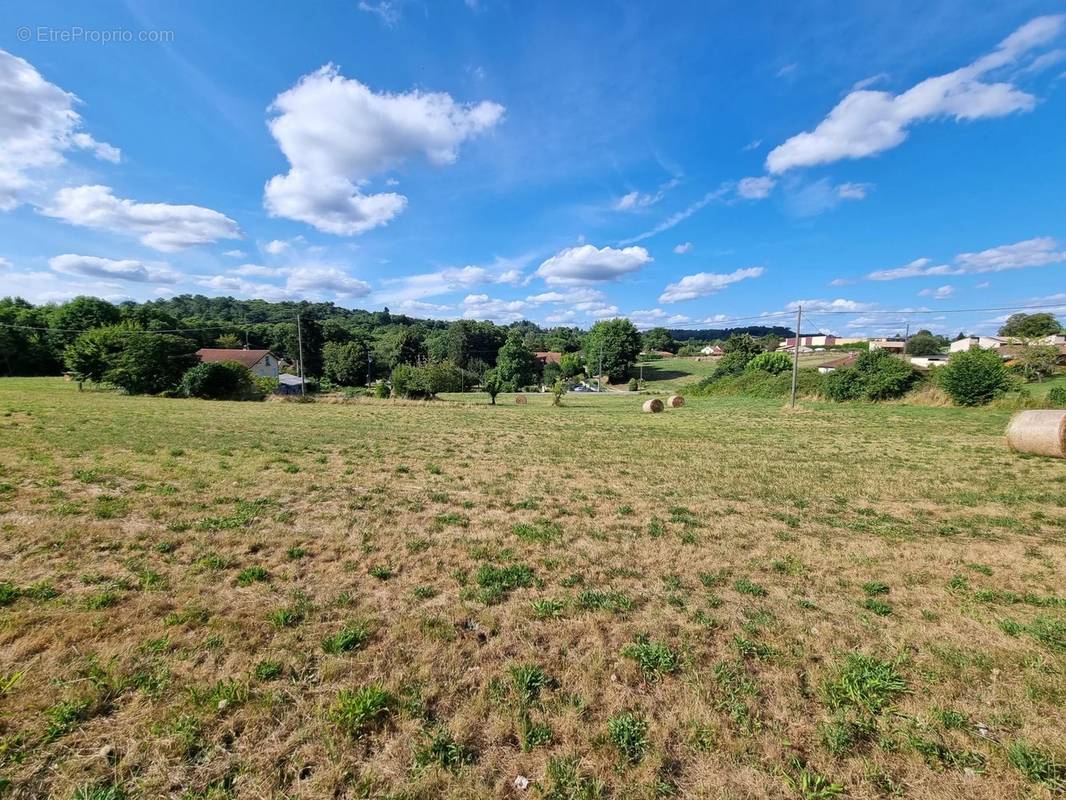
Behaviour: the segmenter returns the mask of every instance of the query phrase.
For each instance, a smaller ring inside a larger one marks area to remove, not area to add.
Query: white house
[[[992,336],[970,336],[955,341],[950,344],[950,352],[961,352],[970,350],[974,347],[978,347],[982,349],[997,349],[1009,343],[1009,340],[1002,337]]]
[[[278,378],[278,358],[268,350],[235,349],[215,348],[204,348],[196,351],[202,362],[218,362],[233,361],[241,364],[248,368],[253,374],[260,377]]]
[[[710,356],[715,356],[722,355],[724,351],[720,345],[709,345],[704,347],[700,351],[701,355]]]
[[[948,362],[948,356],[944,355],[931,355],[927,356],[914,356],[909,359],[913,366],[924,369],[928,369],[946,365]]]
[[[906,342],[901,339],[895,339],[880,338],[876,339],[871,339],[869,343],[869,350],[872,351],[882,349],[897,353],[904,353],[906,346]]]

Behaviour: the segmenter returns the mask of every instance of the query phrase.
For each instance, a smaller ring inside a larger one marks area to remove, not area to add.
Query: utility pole
[[[367,387],[370,388],[372,381],[371,379],[372,375],[372,371],[371,367],[372,363],[372,357],[368,348],[368,357],[367,380]]]
[[[299,370],[301,382],[301,395],[305,395],[306,393],[304,369],[304,362],[302,346],[302,330],[300,313],[298,313],[296,318],[297,324],[298,343],[299,363]]]
[[[904,340],[904,355],[907,351],[907,345],[909,341],[909,330],[910,324],[908,319],[906,326],[906,330]]]
[[[794,357],[792,373],[791,390],[791,398],[790,404],[793,409],[796,403],[797,384],[798,376],[798,366],[800,342],[800,335],[802,320],[802,307],[798,305],[797,310],[796,333],[794,348]]]
[[[602,391],[602,384],[603,372],[602,368],[603,354],[603,343],[601,339],[601,344],[599,356],[599,364],[597,382],[597,392]]]

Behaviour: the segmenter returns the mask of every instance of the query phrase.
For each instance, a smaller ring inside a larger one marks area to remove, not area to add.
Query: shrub
[[[746,396],[770,399],[784,398],[789,396],[791,389],[791,374],[787,372],[773,374],[760,370],[753,370],[722,378],[707,378],[697,384],[689,393],[698,396]],[[800,369],[797,376],[797,394],[802,397],[821,394],[824,377],[814,369]]]
[[[400,397],[418,399],[428,399],[441,392],[460,391],[462,387],[462,377],[460,371],[450,363],[436,363],[423,366],[414,366],[406,364],[398,364],[392,372],[391,381],[394,394]]]
[[[888,351],[879,349],[862,353],[852,368],[839,369],[827,375],[822,385],[822,393],[831,400],[840,401],[863,399],[874,401],[894,399],[904,396],[920,379],[920,374],[908,363],[891,355]]]
[[[253,376],[248,368],[234,361],[200,363],[187,370],[183,376],[178,390],[181,395],[203,399],[232,400],[259,399],[261,396]]]
[[[628,383],[628,390],[632,392],[636,392],[639,388],[639,384],[637,378],[631,378]]]
[[[1055,408],[1066,408],[1066,386],[1057,386],[1050,389],[1047,395],[1047,402],[1050,407]]]
[[[791,357],[784,353],[778,352],[765,352],[755,356],[745,365],[745,371],[749,371],[760,370],[775,375],[788,371],[791,371],[793,363]]]
[[[985,405],[1012,387],[1012,382],[1000,355],[993,350],[986,350],[978,348],[952,354],[947,365],[939,369],[936,374],[939,385],[952,399],[957,405],[970,406]]]

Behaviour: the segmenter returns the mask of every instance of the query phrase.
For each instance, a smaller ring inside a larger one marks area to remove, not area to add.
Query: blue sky
[[[181,293],[317,300],[423,316],[582,325],[624,314],[641,326],[710,327],[806,307],[812,328],[869,336],[925,326],[946,333],[991,331],[1005,313],[958,310],[1045,305],[1066,313],[1066,17],[1062,3],[857,3],[842,17],[840,3],[778,4],[521,3],[496,0],[285,3],[72,4],[36,1],[0,7],[0,292],[42,302],[83,294],[139,301]]]

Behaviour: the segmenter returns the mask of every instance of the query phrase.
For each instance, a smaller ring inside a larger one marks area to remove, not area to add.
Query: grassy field
[[[50,379],[3,379],[0,387],[0,796],[158,798],[753,798],[1049,798],[1064,790],[1066,462],[1013,455],[1003,445],[1006,411],[812,403],[790,413],[777,403],[737,399],[698,400],[660,415],[640,414],[639,398],[568,396],[560,409],[539,395],[523,406],[471,396],[461,402],[233,403],[127,397]]]

